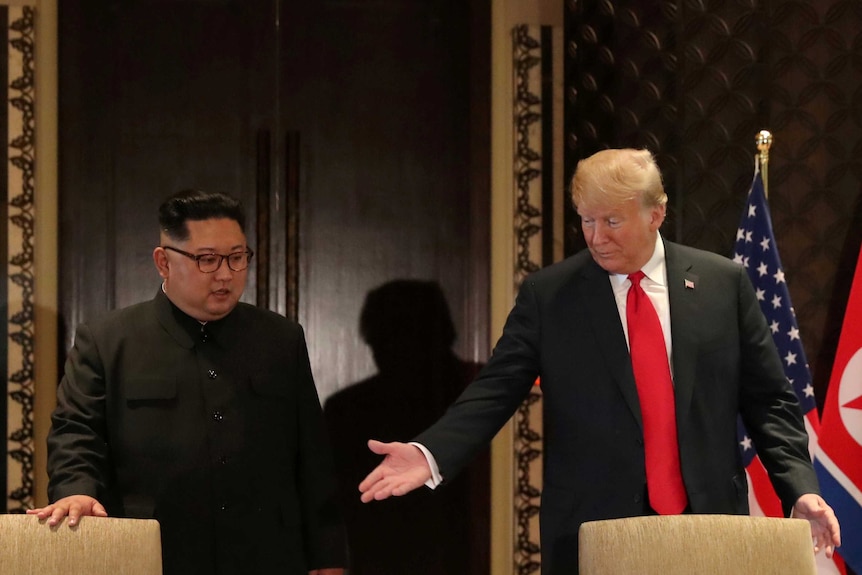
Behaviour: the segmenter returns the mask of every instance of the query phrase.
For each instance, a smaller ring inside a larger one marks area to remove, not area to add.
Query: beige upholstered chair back
[[[804,520],[726,515],[680,515],[676,516],[651,516],[588,522],[582,525],[579,534],[579,575],[816,575],[812,541],[808,522]]]
[[[49,527],[34,516],[15,514],[0,515],[0,575],[162,575],[160,531],[158,521],[152,520],[88,517],[82,518],[78,526],[70,529],[65,520],[57,527]]]

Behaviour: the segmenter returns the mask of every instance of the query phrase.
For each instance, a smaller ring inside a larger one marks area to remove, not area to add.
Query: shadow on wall
[[[368,293],[360,316],[360,334],[371,348],[379,373],[333,394],[326,402],[324,410],[333,446],[349,537],[351,575],[373,575],[407,573],[414,575],[488,574],[489,568],[489,457],[487,449],[465,471],[435,491],[423,487],[405,496],[367,504],[360,503],[358,484],[382,459],[367,448],[367,440],[408,441],[439,418],[478,372],[480,365],[460,360],[451,350],[457,336],[448,306],[440,286],[433,281],[393,280]]]

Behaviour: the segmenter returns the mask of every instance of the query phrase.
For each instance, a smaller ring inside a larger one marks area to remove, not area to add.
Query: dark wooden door
[[[470,252],[472,244],[488,242],[474,233],[487,233],[486,214],[471,211],[471,194],[482,193],[470,179],[470,83],[469,4],[459,1],[392,1],[364,2],[321,2],[290,9],[283,38],[284,126],[299,134],[301,154],[299,317],[313,341],[310,352],[320,388],[328,392],[375,371],[372,358],[358,334],[358,318],[366,292],[394,278],[432,279],[440,283],[455,313],[461,353],[472,354],[479,339],[486,339],[473,304],[474,293],[486,286],[474,284],[473,268],[487,266]]]
[[[158,239],[156,209],[165,196],[186,187],[226,191],[242,198],[250,212],[249,240],[257,253],[243,300],[298,318],[306,329],[313,370],[322,400],[378,372],[372,353],[359,335],[359,318],[367,292],[394,279],[422,279],[439,285],[449,306],[457,338],[452,350],[463,360],[482,361],[487,357],[489,144],[489,4],[488,0],[323,0],[316,2],[265,0],[64,0],[60,5],[60,309],[64,350],[70,346],[76,325],[109,310],[153,297],[159,285],[150,255]],[[463,573],[487,573],[487,478],[461,519],[473,516],[471,544],[476,553]]]
[[[271,3],[259,0],[236,2],[71,0],[60,3],[60,138],[60,309],[67,348],[77,324],[107,310],[153,297],[159,284],[150,253],[158,240],[157,207],[171,193],[189,187],[226,191],[241,197],[251,209],[250,216],[255,219],[256,148],[258,132],[273,124],[275,109],[276,38]],[[252,273],[246,301],[256,294],[255,277]],[[256,244],[254,226],[249,241]]]
[[[249,236],[267,270],[253,270],[244,299],[291,315],[290,289],[296,289],[298,318],[307,329],[313,364],[322,396],[375,370],[372,359],[358,335],[358,318],[365,292],[388,280],[405,277],[438,280],[451,304],[459,337],[456,349],[468,358],[482,360],[487,348],[487,142],[472,143],[471,130],[484,123],[483,97],[471,88],[484,64],[476,64],[475,6],[453,0],[331,1],[275,4],[270,0],[217,1],[211,0],[67,0],[60,5],[61,311],[67,348],[77,323],[105,311],[151,297],[159,284],[149,256],[157,239],[155,212],[162,198],[186,186],[222,190],[242,197],[254,221],[263,219],[268,227],[250,226]],[[286,227],[293,215],[299,221],[294,237]],[[295,193],[297,214],[285,213]],[[298,253],[294,270],[289,270],[291,251]],[[260,186],[269,200],[260,202]]]

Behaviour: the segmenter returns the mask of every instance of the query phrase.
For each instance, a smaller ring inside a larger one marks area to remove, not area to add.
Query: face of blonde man
[[[665,205],[646,208],[642,205],[640,197],[636,197],[616,205],[598,205],[578,206],[577,211],[581,219],[581,225],[588,249],[596,263],[610,273],[621,274],[629,274],[638,271],[650,258],[654,252],[657,231],[664,220],[666,211]]]
[[[195,260],[177,252],[158,247],[152,253],[155,264],[163,280],[166,296],[183,312],[200,321],[213,321],[225,317],[237,304],[245,288],[248,270],[234,271],[229,268],[227,260],[223,260],[219,268],[211,273],[204,273],[199,270]],[[162,233],[161,246],[170,246],[195,255],[214,254],[226,255],[248,249],[246,239],[237,221],[226,218],[187,221],[189,236],[187,240],[179,242]]]

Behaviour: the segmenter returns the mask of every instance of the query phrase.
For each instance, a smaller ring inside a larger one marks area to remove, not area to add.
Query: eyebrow
[[[200,247],[193,251],[198,252],[203,254],[210,253],[217,253],[216,249],[212,247]],[[242,244],[238,244],[229,248],[231,254],[237,251],[241,251],[246,248]]]

